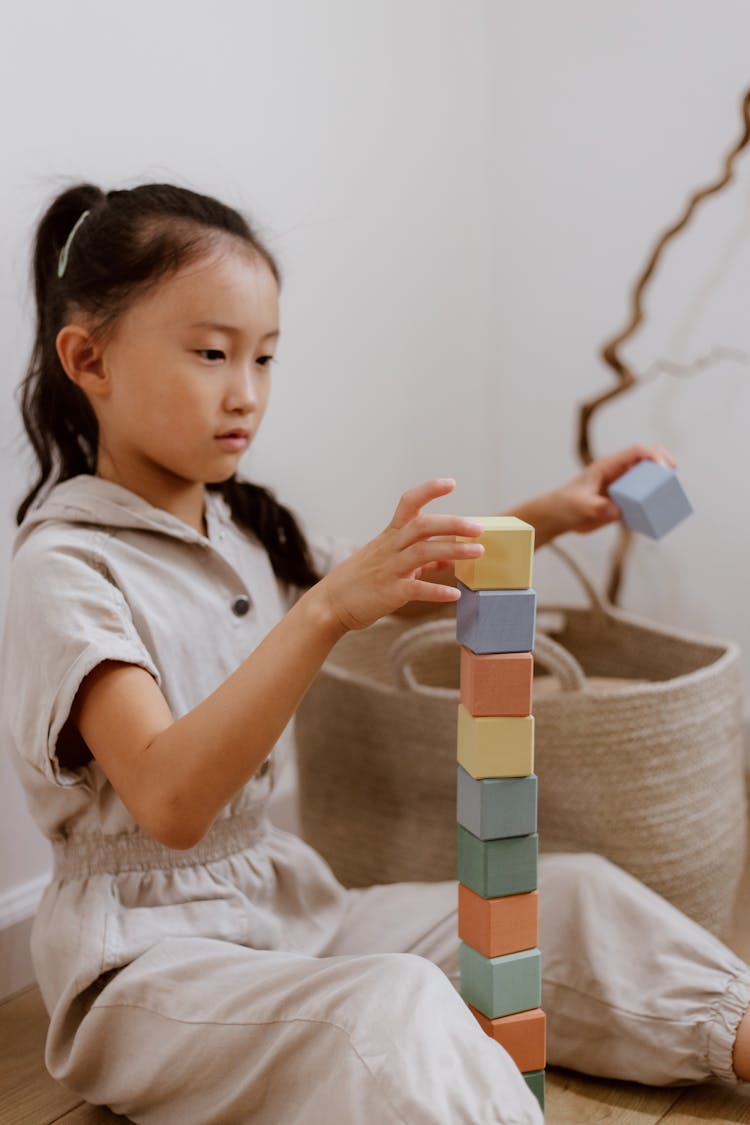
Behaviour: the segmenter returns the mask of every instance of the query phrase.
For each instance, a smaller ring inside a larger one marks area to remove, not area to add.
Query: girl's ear
[[[110,382],[103,360],[102,349],[95,341],[88,329],[78,324],[68,324],[61,329],[56,338],[56,350],[62,366],[67,376],[89,396],[101,397],[109,393]]]

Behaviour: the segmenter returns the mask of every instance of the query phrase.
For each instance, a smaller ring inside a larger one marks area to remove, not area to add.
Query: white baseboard
[[[35,978],[30,955],[30,937],[31,927],[41,896],[50,878],[45,875],[0,895],[0,1002],[34,984]]]

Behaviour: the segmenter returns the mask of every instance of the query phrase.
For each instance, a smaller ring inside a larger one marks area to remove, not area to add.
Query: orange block
[[[478,654],[461,645],[460,654],[460,672],[461,700],[472,716],[529,716],[532,709],[533,658],[531,652],[520,653]]]
[[[538,947],[538,891],[486,899],[479,895],[463,884],[458,883],[458,934],[460,939],[486,957],[491,958]]]
[[[522,1072],[545,1069],[546,1064],[546,1014],[539,1008],[494,1019],[490,1019],[469,1004],[470,1009],[485,1032],[503,1046]]]

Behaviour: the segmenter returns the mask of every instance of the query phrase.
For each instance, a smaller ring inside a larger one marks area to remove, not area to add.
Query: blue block
[[[459,765],[457,785],[457,821],[477,838],[484,840],[530,835],[537,832],[537,778],[535,773],[525,777],[476,779]]]
[[[536,594],[533,589],[517,590],[472,590],[458,581],[457,585],[461,595],[456,608],[457,642],[477,654],[521,652],[531,652],[534,647],[536,612]]]
[[[674,470],[648,460],[642,460],[609,487],[609,496],[620,508],[624,522],[630,529],[658,540],[693,512],[693,508],[680,483]]]

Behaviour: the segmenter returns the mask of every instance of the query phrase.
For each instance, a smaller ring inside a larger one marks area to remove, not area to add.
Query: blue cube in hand
[[[609,487],[609,495],[621,510],[624,523],[631,529],[658,540],[693,512],[693,508],[680,483],[674,470],[649,460],[642,460]]]

